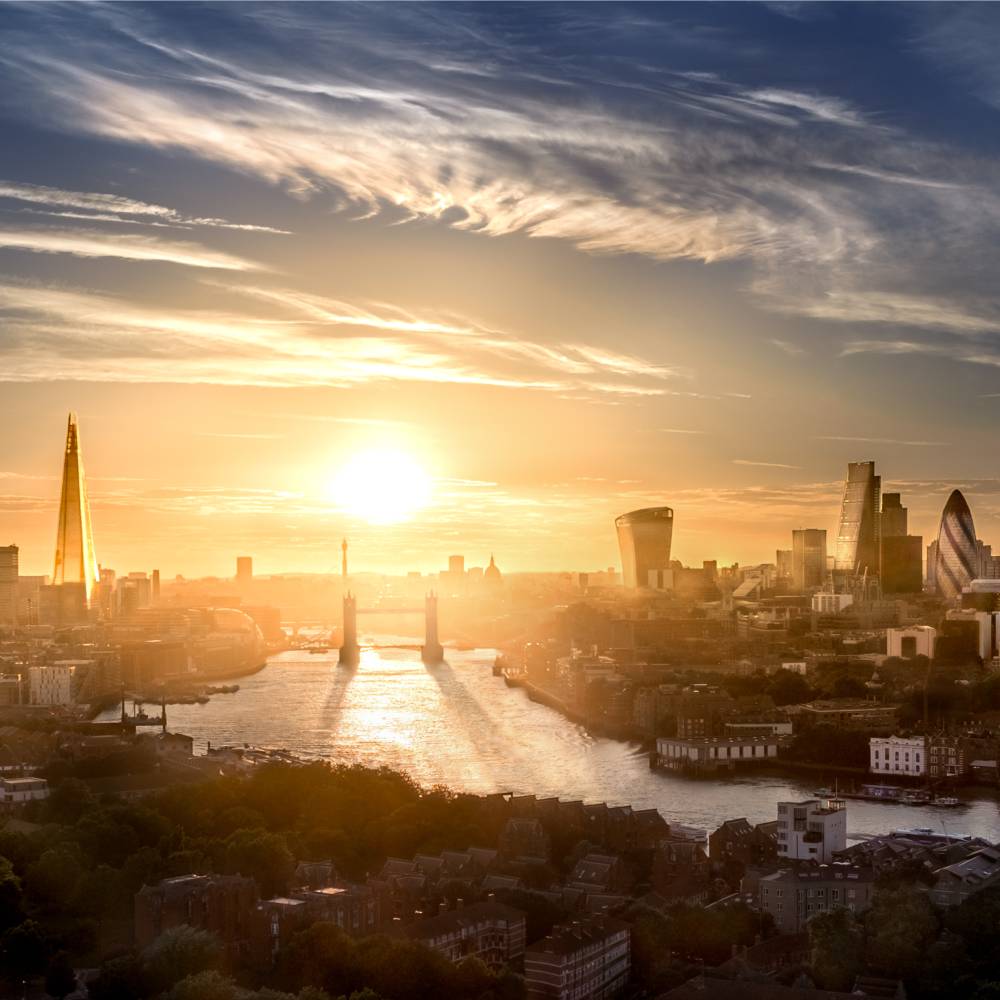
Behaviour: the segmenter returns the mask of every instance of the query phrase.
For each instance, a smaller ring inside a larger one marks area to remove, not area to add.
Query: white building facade
[[[33,666],[29,668],[29,704],[37,706],[61,706],[73,704],[74,699],[73,682],[75,671],[75,664],[52,664],[54,665]]]
[[[820,863],[829,863],[836,852],[846,849],[847,841],[847,816],[846,803],[840,799],[814,799],[801,802],[778,802],[777,840],[779,857],[795,860],[808,860]]]
[[[937,633],[936,629],[930,626],[919,625],[906,628],[889,628],[886,633],[887,639],[887,656],[908,659],[922,656],[933,659]]]
[[[927,773],[927,754],[926,741],[923,736],[913,737],[873,737],[869,740],[870,752],[870,772],[880,776],[893,775],[915,777],[924,777]]]

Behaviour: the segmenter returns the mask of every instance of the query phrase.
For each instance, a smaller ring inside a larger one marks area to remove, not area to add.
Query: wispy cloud
[[[947,447],[949,442],[922,440],[912,440],[876,437],[830,435],[814,436],[814,440],[845,442],[921,447]]]
[[[62,211],[51,213],[56,216],[86,220],[168,225],[181,228],[204,227],[288,235],[290,231],[266,226],[232,222],[224,219],[186,216],[174,209],[114,194],[72,191],[38,185],[0,180],[0,198],[63,209],[72,208],[83,210],[77,213]]]
[[[800,466],[782,463],[758,461],[741,459],[733,459],[732,464],[736,465],[768,468],[792,470],[801,468]]]
[[[191,267],[241,271],[257,269],[258,265],[240,257],[188,242],[165,240],[149,235],[127,234],[80,230],[17,230],[0,228],[0,247],[43,253],[66,254],[83,257],[107,257],[138,261],[156,261],[173,263]]]

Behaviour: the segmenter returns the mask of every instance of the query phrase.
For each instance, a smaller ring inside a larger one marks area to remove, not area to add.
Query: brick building
[[[604,1000],[618,995],[628,981],[630,965],[630,932],[628,924],[606,917],[592,917],[555,927],[549,936],[531,946],[525,953],[524,966],[528,1000]]]

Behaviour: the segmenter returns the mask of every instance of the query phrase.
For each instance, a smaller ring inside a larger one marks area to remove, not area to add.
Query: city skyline
[[[770,561],[795,527],[825,529],[833,545],[845,464],[874,459],[887,488],[905,495],[913,533],[932,539],[947,495],[961,488],[985,541],[998,536],[1000,482],[988,461],[996,407],[997,297],[986,261],[1000,220],[992,49],[998,23],[990,8],[703,6],[574,8],[571,21],[553,7],[320,7],[180,9],[121,5],[106,7],[4,7],[0,15],[8,39],[0,111],[9,141],[0,154],[0,363],[6,373],[0,416],[0,498],[9,540],[19,542],[25,572],[47,573],[59,485],[51,445],[70,408],[85,426],[95,537],[105,564],[225,576],[237,551],[254,551],[261,572],[336,571],[344,533],[371,570],[434,569],[450,550],[499,555],[506,570],[594,569],[618,563],[613,518],[627,511],[668,504],[678,511],[673,553],[685,563]],[[410,487],[426,478],[427,500],[394,523],[372,525],[337,493],[339,472],[371,452],[406,456]]]

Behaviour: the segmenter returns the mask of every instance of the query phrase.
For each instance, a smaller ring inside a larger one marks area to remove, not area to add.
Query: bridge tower
[[[444,651],[438,637],[438,598],[433,591],[425,597],[425,642],[421,649],[421,657],[423,662],[428,665],[441,664],[444,660]]]
[[[360,660],[360,650],[357,639],[357,619],[356,598],[348,591],[343,598],[343,632],[342,645],[339,651],[339,665],[349,667],[356,667]]]

